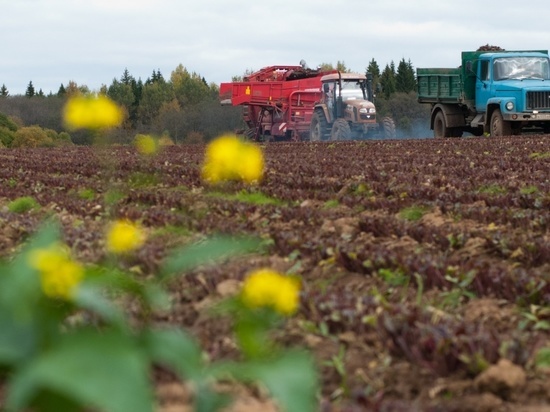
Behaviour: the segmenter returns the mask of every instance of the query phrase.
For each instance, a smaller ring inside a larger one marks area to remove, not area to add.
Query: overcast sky
[[[160,70],[166,79],[179,64],[204,77],[209,84],[230,81],[232,76],[241,75],[247,70],[272,65],[297,65],[302,58],[312,67],[325,63],[344,62],[350,70],[364,72],[373,57],[382,69],[393,60],[397,64],[403,58],[411,61],[414,67],[454,67],[460,65],[460,51],[473,50],[487,43],[507,49],[550,49],[550,2],[546,0],[515,1],[445,0],[289,0],[268,1],[216,0],[0,0],[0,86],[4,83],[11,95],[24,94],[30,80],[36,89],[56,93],[61,85],[73,81],[94,91],[120,77],[126,68],[137,79],[147,80],[154,70]]]

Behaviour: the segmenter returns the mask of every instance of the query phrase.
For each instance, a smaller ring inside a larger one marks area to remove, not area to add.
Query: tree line
[[[176,143],[189,142],[204,142],[224,132],[242,128],[242,108],[219,105],[219,85],[209,82],[197,73],[188,71],[181,63],[171,73],[168,79],[157,69],[146,80],[136,79],[126,68],[119,78],[114,78],[109,85],[102,85],[98,92],[107,95],[125,110],[125,121],[121,127],[109,132],[109,140],[118,143],[129,143],[136,134],[151,134],[168,137]],[[426,108],[416,102],[416,77],[411,61],[401,60],[396,67],[393,61],[381,71],[374,57],[365,69],[372,74],[376,91],[375,102],[381,115],[391,115],[405,134],[420,120],[426,122]],[[92,93],[87,86],[70,81],[65,85],[61,84],[57,93],[46,95],[30,81],[24,95],[11,96],[4,83],[0,88],[0,112],[8,116],[21,126],[37,125],[59,133],[65,131],[62,120],[62,108],[67,98],[79,93],[87,94]],[[86,131],[72,131],[71,140],[78,144],[91,144],[94,135]],[[320,67],[327,69],[337,68],[348,72],[344,62],[337,61],[336,67],[325,63]]]

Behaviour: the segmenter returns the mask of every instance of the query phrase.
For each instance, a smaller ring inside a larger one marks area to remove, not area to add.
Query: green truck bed
[[[460,68],[430,68],[422,69],[417,69],[418,93],[418,100],[422,103],[455,103],[459,102],[462,96],[462,92],[463,88]]]

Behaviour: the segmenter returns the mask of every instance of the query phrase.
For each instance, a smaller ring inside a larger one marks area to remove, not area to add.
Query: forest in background
[[[87,94],[97,92],[107,95],[125,110],[125,120],[122,126],[109,132],[109,141],[122,144],[131,142],[136,134],[151,134],[170,138],[175,143],[199,143],[206,142],[222,133],[242,128],[242,107],[221,106],[219,100],[219,85],[207,82],[205,78],[179,64],[171,73],[168,79],[157,69],[146,80],[136,79],[126,68],[119,78],[114,78],[109,86],[103,85],[100,90],[92,91],[86,86],[70,81],[65,85],[61,84],[57,93],[46,95],[30,81],[24,95],[11,95],[5,84],[0,87],[0,112],[9,118],[11,127],[0,127],[0,141],[6,147],[14,138],[14,128],[29,127],[41,127],[52,136],[62,136],[61,141],[71,141],[76,144],[91,144],[94,136],[88,131],[72,131],[68,137],[62,121],[62,108],[68,98],[78,93]],[[398,128],[398,137],[427,137],[432,134],[428,129],[429,108],[416,102],[416,77],[412,62],[403,58],[396,67],[393,61],[382,70],[373,57],[366,69],[373,77],[376,93],[375,103],[381,116],[393,116]],[[349,71],[344,62],[337,61],[336,66],[325,63],[319,66],[324,69],[336,68],[343,71]],[[239,80],[238,75],[231,80]]]

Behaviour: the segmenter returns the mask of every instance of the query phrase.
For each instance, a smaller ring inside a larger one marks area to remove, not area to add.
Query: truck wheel
[[[452,128],[450,132],[450,136],[453,137],[462,137],[463,133],[463,130],[460,128]]]
[[[434,124],[433,128],[434,132],[434,137],[437,138],[451,137],[450,129],[447,127],[444,114],[442,111],[438,111],[434,119]]]
[[[328,135],[327,131],[328,127],[326,119],[322,111],[315,111],[313,115],[311,120],[310,131],[310,141],[319,141],[328,139]]]
[[[343,119],[337,119],[334,123],[331,130],[331,140],[335,141],[338,140],[351,140],[351,130],[349,125],[347,121]]]
[[[381,124],[382,128],[383,138],[388,139],[392,139],[396,138],[396,128],[394,120],[390,117],[384,117],[382,120]]]
[[[507,136],[512,135],[512,129],[510,121],[504,121],[500,109],[495,109],[491,116],[490,131],[490,135],[494,137]]]

